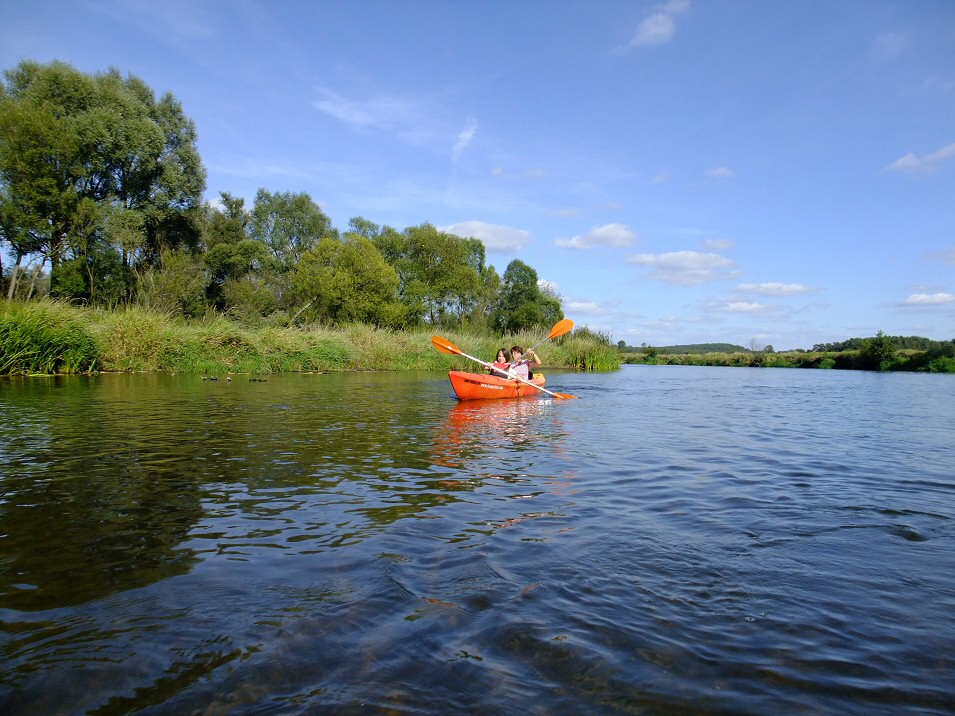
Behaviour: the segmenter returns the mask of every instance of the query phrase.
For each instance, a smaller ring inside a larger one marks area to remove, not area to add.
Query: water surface
[[[197,376],[121,375],[1,381],[0,391],[0,712],[13,714],[462,712],[599,713],[952,713],[955,707],[955,382],[948,376],[766,369],[630,366],[611,374],[551,374],[548,386],[581,399],[456,402],[444,373],[290,375],[206,381]]]

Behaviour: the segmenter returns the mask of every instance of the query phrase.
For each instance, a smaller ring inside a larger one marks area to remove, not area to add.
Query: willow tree
[[[536,271],[524,262],[516,259],[509,263],[502,278],[497,300],[492,311],[492,326],[502,333],[515,333],[525,329],[541,326],[549,326],[564,318],[560,299],[550,291],[541,289]]]
[[[0,210],[4,217],[2,238],[12,246],[15,260],[38,254],[51,265],[53,291],[99,301],[96,287],[103,284],[102,270],[128,272],[157,261],[164,249],[197,246],[205,175],[197,149],[195,128],[171,93],[157,97],[143,81],[131,75],[123,78],[117,69],[90,75],[59,61],[47,64],[25,61],[6,73],[0,94]],[[15,287],[19,262],[12,270],[11,289]]]
[[[334,324],[363,323],[381,326],[393,326],[402,323],[403,311],[397,300],[398,278],[393,268],[387,263],[371,241],[357,234],[346,234],[343,240],[327,237],[322,238],[315,247],[305,252],[291,276],[292,291],[301,306],[293,318],[293,322],[301,316],[311,320]]]
[[[481,275],[485,271],[483,243],[476,239],[466,239],[440,230],[427,223],[398,232],[387,226],[374,236],[374,244],[396,272],[399,279],[399,296],[410,322],[425,321],[430,324],[459,323],[472,312],[485,293]]]

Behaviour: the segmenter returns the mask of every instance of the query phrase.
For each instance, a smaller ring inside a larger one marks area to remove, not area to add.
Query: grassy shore
[[[396,332],[367,326],[291,328],[277,327],[250,328],[218,315],[196,321],[135,307],[112,310],[81,308],[47,300],[24,303],[0,303],[0,375],[82,373],[102,371],[171,372],[206,374],[374,370],[380,371],[470,369],[480,368],[473,361],[435,351],[430,338],[437,332],[471,355],[491,360],[501,345],[533,345],[546,335],[546,330],[498,337],[464,331],[419,329]],[[539,349],[545,367],[584,370],[607,370],[619,368],[621,356],[607,338],[583,329],[546,343]]]

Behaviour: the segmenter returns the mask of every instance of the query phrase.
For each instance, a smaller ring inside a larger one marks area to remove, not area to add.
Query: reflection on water
[[[132,375],[0,381],[0,713],[161,713],[482,712],[793,713],[947,713],[955,709],[950,687],[955,681],[955,464],[955,383],[946,376],[892,376],[806,371],[629,367],[614,374],[553,374],[552,383],[582,398],[456,402],[444,373],[287,375],[213,382],[190,376]]]

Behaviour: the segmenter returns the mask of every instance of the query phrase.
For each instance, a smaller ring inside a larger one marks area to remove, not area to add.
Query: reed
[[[0,305],[0,374],[43,374],[91,372],[97,368],[99,351],[94,337],[85,325],[80,312],[66,304],[48,300],[25,303],[14,302]]]
[[[337,327],[314,325],[304,329],[272,326],[251,328],[214,313],[198,319],[186,319],[175,313],[135,306],[110,310],[85,309],[49,301],[5,304],[0,319],[0,374],[57,373],[99,370],[144,372],[159,371],[205,374],[372,370],[381,371],[479,369],[473,361],[435,351],[430,340],[436,332],[454,342],[465,352],[483,360],[492,360],[500,346],[531,346],[547,334],[545,329],[498,337],[472,329],[415,329],[395,331],[360,324]],[[538,349],[545,367],[599,370],[619,367],[620,355],[606,337],[581,329],[543,345]]]

